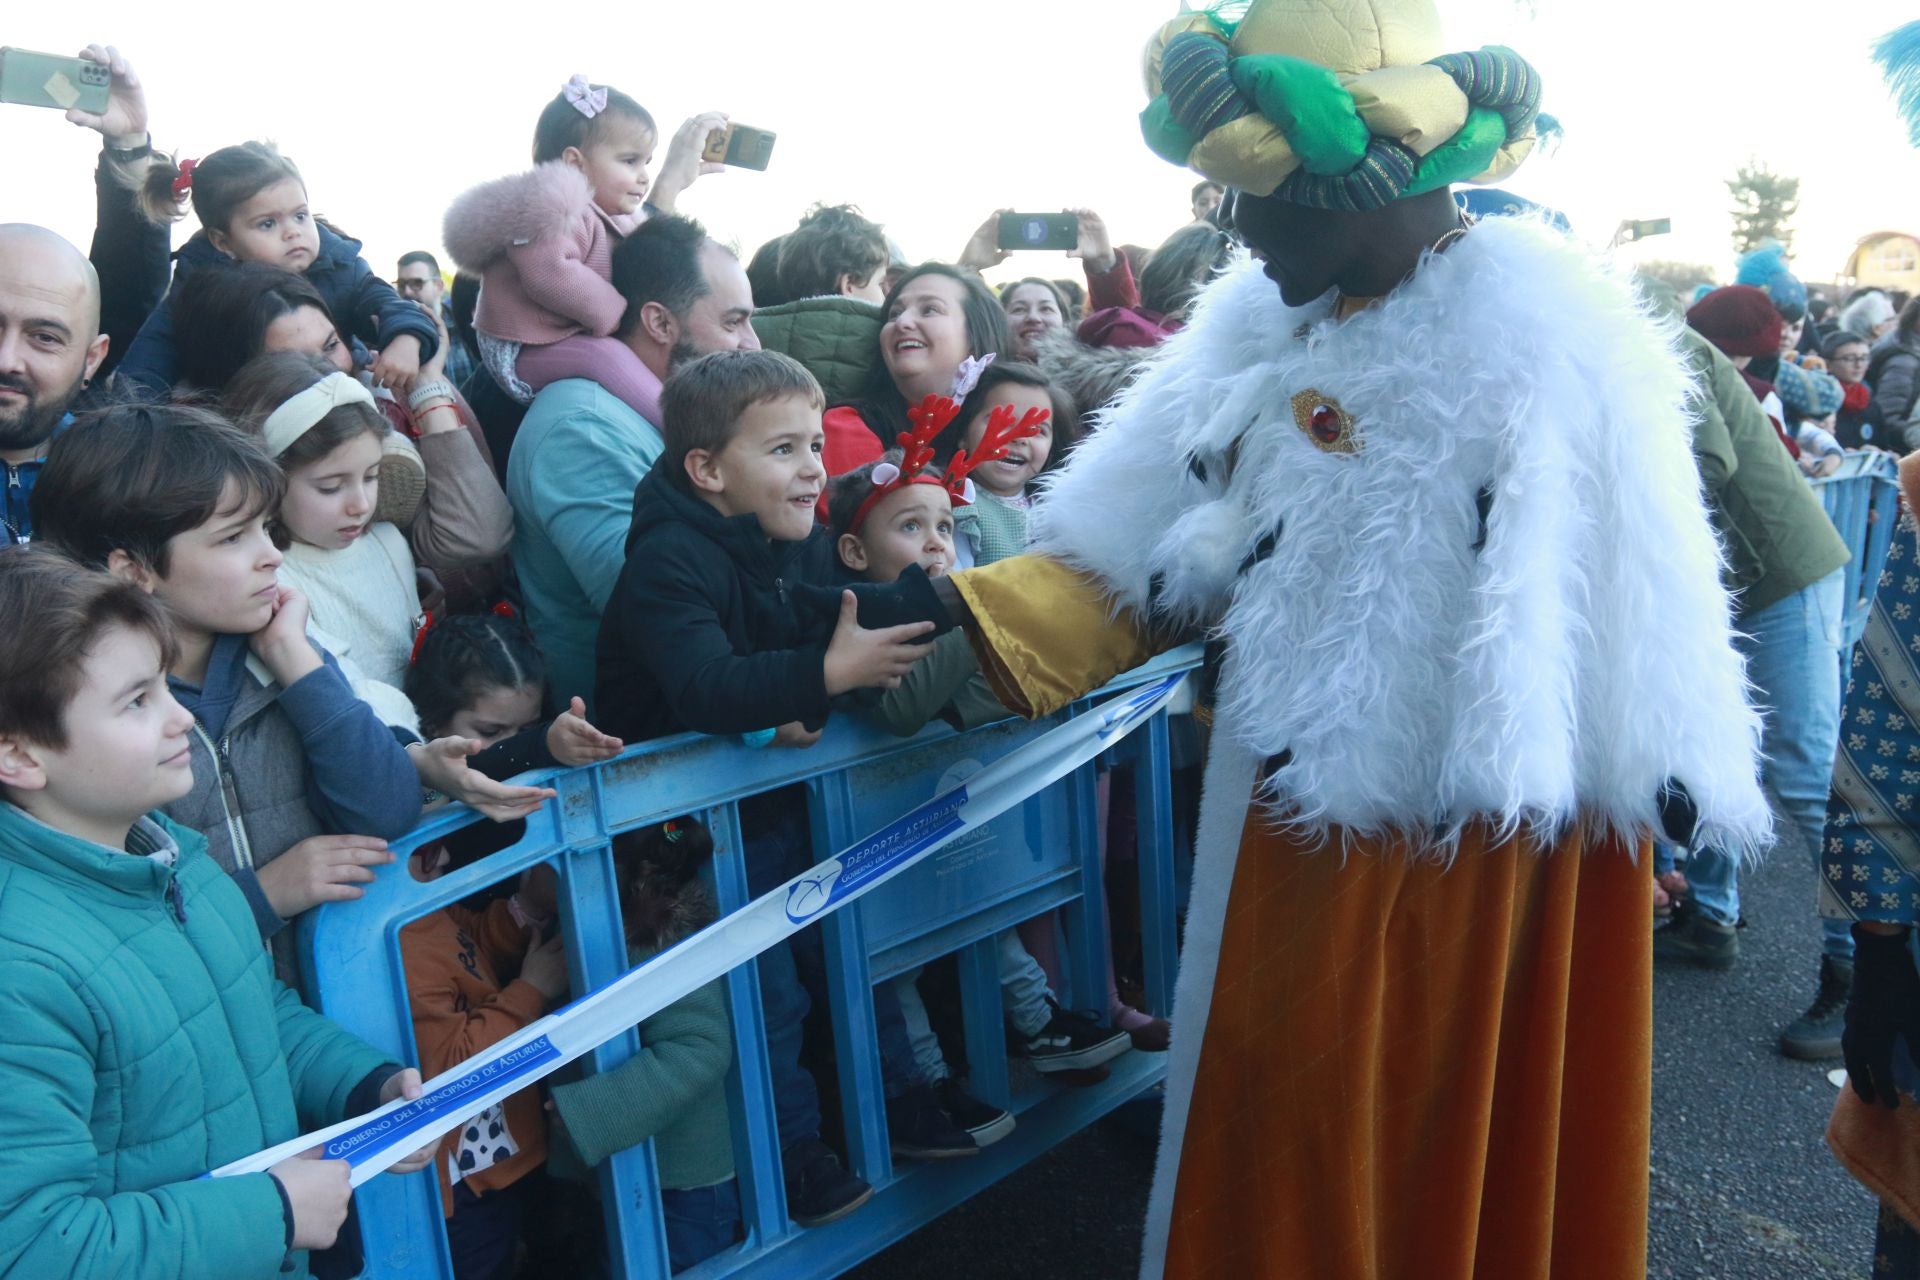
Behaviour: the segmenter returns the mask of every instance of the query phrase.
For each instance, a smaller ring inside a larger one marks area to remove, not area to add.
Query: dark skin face
[[[1233,190],[1226,199],[1227,217],[1281,290],[1288,306],[1304,306],[1336,287],[1348,297],[1376,297],[1388,293],[1416,269],[1420,254],[1460,223],[1460,215],[1449,190],[1441,189],[1359,214],[1315,209],[1268,197],[1255,197]]]

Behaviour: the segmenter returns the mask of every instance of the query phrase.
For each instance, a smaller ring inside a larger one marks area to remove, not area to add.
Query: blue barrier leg
[[[885,1092],[874,1020],[872,983],[860,904],[856,903],[822,922],[828,994],[833,1026],[839,1090],[850,1166],[873,1187],[884,1186],[893,1175],[884,1108]],[[853,825],[853,799],[848,778],[844,773],[812,784],[815,860],[825,851],[841,849],[859,836]]]
[[[987,937],[957,952],[969,1074],[969,1092],[1001,1108],[1010,1105],[1011,1098],[1005,1029],[1000,983],[997,937]]]
[[[725,981],[735,1060],[726,1082],[742,1208],[750,1246],[773,1244],[792,1230],[787,1214],[776,1115],[769,1079],[768,1054],[756,962],[731,970]],[[749,901],[737,804],[707,812],[705,817],[717,845],[712,865],[718,909],[724,916]]]
[[[1079,866],[1080,893],[1062,908],[1067,927],[1071,991],[1058,993],[1066,1006],[1094,1012],[1104,1020],[1107,1010],[1106,967],[1107,930],[1100,850],[1101,833],[1098,817],[1096,778],[1091,764],[1064,781],[1069,800],[1069,829],[1072,833]]]
[[[1164,1017],[1170,1014],[1175,974],[1178,966],[1176,909],[1175,858],[1167,717],[1160,716],[1137,734],[1136,767],[1139,782],[1135,789],[1138,838],[1137,856],[1143,971],[1149,1013]]]

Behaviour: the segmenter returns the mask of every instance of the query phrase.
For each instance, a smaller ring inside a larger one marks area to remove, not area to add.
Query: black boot
[[[1721,924],[1710,919],[1696,908],[1677,908],[1669,922],[1655,929],[1653,936],[1653,956],[1656,961],[1674,961],[1711,969],[1724,970],[1733,966],[1739,955],[1739,941],[1735,926]]]
[[[1781,1033],[1779,1043],[1780,1053],[1791,1058],[1814,1061],[1840,1058],[1842,1054],[1841,1037],[1844,1024],[1844,1010],[1852,980],[1853,966],[1851,961],[1822,956],[1817,995],[1812,1005]]]

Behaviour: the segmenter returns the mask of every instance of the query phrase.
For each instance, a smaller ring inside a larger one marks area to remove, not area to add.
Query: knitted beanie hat
[[[1784,326],[1780,314],[1764,291],[1754,286],[1735,285],[1714,289],[1687,312],[1687,324],[1730,357],[1763,357],[1778,354]]]
[[[1361,211],[1461,182],[1497,183],[1517,168],[1552,122],[1538,114],[1542,85],[1536,72],[1512,50],[1493,46],[1469,53],[1444,54],[1434,0],[1221,0],[1184,12],[1157,31],[1146,52],[1147,107],[1141,118],[1145,139],[1157,155],[1247,193],[1325,209]]]

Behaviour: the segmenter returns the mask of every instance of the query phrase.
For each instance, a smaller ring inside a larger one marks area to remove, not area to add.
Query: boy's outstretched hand
[[[400,1098],[411,1100],[419,1098],[424,1090],[418,1069],[406,1068],[388,1078],[380,1091],[380,1101],[382,1105]],[[413,1173],[429,1167],[433,1162],[441,1140],[437,1139],[427,1145],[414,1151],[391,1166],[387,1172],[399,1174]]]
[[[825,681],[827,694],[834,697],[858,688],[897,688],[903,676],[929,651],[924,643],[916,643],[936,629],[933,622],[925,621],[871,630],[859,625],[860,603],[853,590],[843,592],[837,625],[825,656]]]
[[[557,762],[568,767],[576,767],[613,758],[624,749],[623,741],[597,729],[587,721],[584,701],[576,696],[571,699],[569,710],[558,716],[547,730],[546,743],[549,752]]]
[[[445,737],[426,743],[411,743],[406,752],[414,762],[423,785],[467,805],[499,823],[526,817],[557,792],[549,788],[511,785],[493,780],[470,766],[466,761],[481,748],[477,740],[460,737]]]

